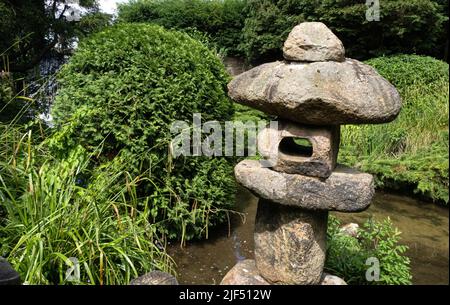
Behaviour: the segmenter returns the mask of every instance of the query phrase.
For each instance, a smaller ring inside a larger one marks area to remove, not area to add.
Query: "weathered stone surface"
[[[255,242],[255,260],[259,274],[270,283],[283,284],[316,284],[320,282],[325,259],[327,222],[328,212],[324,211],[307,211],[293,207],[280,205],[260,198],[256,217],[254,238]]]
[[[293,174],[281,173],[268,168],[263,168],[258,160],[244,160],[235,166],[235,176],[238,182],[253,192],[259,197],[284,205],[289,205],[311,210],[331,210],[345,212],[357,212],[365,210],[370,204],[374,194],[374,185],[372,175],[359,172],[355,170],[344,166],[338,165],[335,170],[327,179],[323,179]]]
[[[21,281],[20,276],[17,271],[15,271],[8,261],[2,257],[0,257],[0,285],[20,285]]]
[[[269,283],[262,278],[259,274],[255,264],[255,260],[250,259],[246,259],[239,262],[227,273],[219,285],[269,285]]]
[[[347,284],[342,278],[332,275],[325,273],[324,272],[321,280],[320,285],[347,285]]]
[[[304,22],[294,27],[284,44],[283,51],[284,58],[291,61],[305,61],[309,62],[324,61],[345,61],[345,50],[343,44],[329,28],[324,24],[320,22]]]
[[[325,178],[329,177],[336,166],[339,147],[340,131],[340,126],[316,127],[304,126],[285,121],[278,121],[278,130],[269,126],[261,131],[258,135],[258,150],[261,154],[269,159],[274,161],[273,169],[280,172],[295,174],[301,174],[309,176]],[[304,147],[295,143],[293,139],[304,139],[308,140],[312,147]]]
[[[332,125],[378,123],[389,122],[396,118],[401,108],[401,98],[397,90],[371,67],[356,60],[348,59],[343,62],[328,62],[296,63],[274,62],[261,65],[237,76],[228,85],[229,95],[235,101],[285,119],[303,124],[320,125]]]
[[[129,285],[178,285],[178,282],[175,277],[170,274],[160,271],[152,271],[132,280]]]

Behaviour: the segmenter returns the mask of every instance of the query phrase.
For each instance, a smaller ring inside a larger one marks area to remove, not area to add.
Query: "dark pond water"
[[[343,223],[354,222],[361,224],[371,217],[375,219],[383,219],[389,216],[394,224],[402,233],[402,243],[410,246],[407,254],[410,258],[414,284],[449,284],[449,209],[407,197],[378,192],[370,208],[363,213],[351,214],[334,213]],[[205,241],[190,243],[182,249],[177,245],[171,245],[168,250],[177,263],[178,280],[182,284],[218,284],[229,269],[231,269],[237,261],[247,258],[253,258],[253,228],[257,205],[257,199],[250,193],[243,189],[239,189],[236,199],[239,211],[243,213],[244,218],[237,215],[231,217],[230,226],[226,225],[212,232],[209,239]]]

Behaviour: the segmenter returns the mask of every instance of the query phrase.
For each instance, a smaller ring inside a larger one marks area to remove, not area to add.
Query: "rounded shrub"
[[[80,144],[90,152],[102,151],[98,155],[97,166],[120,159],[128,173],[142,177],[138,195],[142,203],[141,208],[151,208],[152,222],[161,222],[160,230],[170,238],[189,239],[207,234],[208,227],[226,219],[226,212],[233,204],[234,184],[231,164],[226,158],[184,157],[173,159],[169,153],[169,143],[174,136],[170,132],[170,125],[177,120],[192,122],[194,113],[201,113],[203,122],[213,120],[229,120],[233,114],[233,105],[226,93],[226,86],[229,79],[222,63],[205,45],[183,33],[166,30],[157,25],[139,24],[120,24],[95,34],[81,42],[76,52],[59,73],[58,78],[60,86],[52,112],[58,131],[52,139],[52,147],[64,153]]]

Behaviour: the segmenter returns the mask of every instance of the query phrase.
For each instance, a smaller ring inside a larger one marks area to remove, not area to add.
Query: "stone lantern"
[[[340,136],[340,125],[351,124],[376,124],[389,122],[396,118],[401,108],[401,99],[398,91],[372,68],[354,59],[345,58],[345,51],[341,41],[321,22],[306,22],[298,25],[290,33],[284,45],[283,52],[285,60],[263,64],[235,77],[228,86],[231,98],[237,102],[278,117],[278,129],[268,127],[258,134],[258,149],[261,154],[272,158],[271,167],[264,166],[262,162],[254,160],[244,160],[235,167],[235,175],[238,182],[259,197],[254,236],[255,246],[255,260],[247,260],[237,264],[223,279],[222,284],[319,284],[324,282],[323,270],[326,253],[326,239],[328,211],[359,212],[369,207],[374,194],[374,183],[371,175],[337,164]]]

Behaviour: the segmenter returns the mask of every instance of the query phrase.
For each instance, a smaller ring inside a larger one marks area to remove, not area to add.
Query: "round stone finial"
[[[341,62],[345,61],[345,50],[343,44],[333,32],[324,24],[320,22],[304,22],[294,27],[284,44],[283,51],[284,58],[289,61],[313,62],[324,61],[336,61]]]

